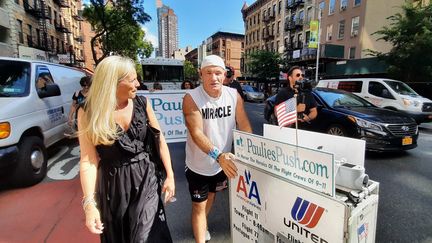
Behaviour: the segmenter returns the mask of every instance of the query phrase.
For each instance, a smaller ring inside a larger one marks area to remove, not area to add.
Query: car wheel
[[[342,126],[335,124],[333,125],[332,125],[327,129],[327,133],[333,135],[342,136],[346,136],[348,135],[344,128]]]
[[[19,154],[17,160],[18,165],[14,174],[11,178],[12,182],[12,185],[21,187],[22,186],[30,186],[35,184],[41,181],[45,176],[47,172],[47,154],[46,149],[43,143],[42,139],[36,136],[32,136],[28,137],[24,137],[19,145]]]

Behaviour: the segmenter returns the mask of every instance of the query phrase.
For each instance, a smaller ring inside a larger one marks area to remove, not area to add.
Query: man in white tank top
[[[235,158],[231,151],[233,135],[232,130],[237,127],[240,131],[253,132],[243,106],[243,102],[236,90],[222,85],[226,74],[224,61],[219,56],[211,55],[204,58],[201,65],[200,74],[202,81],[202,85],[188,92],[185,96],[183,102],[183,110],[188,130],[186,146],[186,177],[188,181],[192,202],[192,226],[196,243],[203,243],[210,238],[207,228],[207,216],[214,201],[216,192],[226,187],[227,178],[234,178],[237,174],[237,169],[231,158]]]

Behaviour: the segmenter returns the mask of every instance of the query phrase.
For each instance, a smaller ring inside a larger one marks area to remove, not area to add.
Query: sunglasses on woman
[[[299,76],[304,77],[304,74],[300,73],[299,73],[295,75],[297,76],[295,77],[301,77]]]

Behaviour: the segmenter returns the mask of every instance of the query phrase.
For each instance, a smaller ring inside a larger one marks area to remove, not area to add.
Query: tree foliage
[[[258,51],[250,53],[248,57],[248,63],[249,71],[252,76],[264,80],[279,77],[280,69],[279,67],[282,61],[281,57],[279,53],[271,52],[263,50],[258,50]]]
[[[197,67],[194,66],[193,63],[187,60],[185,60],[184,63],[184,71],[185,79],[190,80],[197,81],[198,79],[198,74]]]
[[[92,55],[96,64],[108,55],[112,53],[127,56],[135,60],[138,57],[149,57],[153,50],[152,44],[144,39],[145,34],[140,25],[147,22],[152,18],[143,10],[143,0],[118,0],[114,1],[96,0],[90,0],[90,5],[86,5],[84,9],[83,16],[92,26],[95,32],[95,36],[91,39]],[[102,55],[98,57],[98,49],[102,50]]]
[[[414,6],[410,4],[402,6],[402,12],[387,18],[392,22],[389,26],[385,26],[380,30],[373,34],[381,36],[377,39],[392,43],[393,47],[389,53],[384,53],[376,51],[368,50],[370,54],[384,60],[389,64],[388,73],[394,78],[408,82],[423,82],[432,80],[432,5],[424,6]]]

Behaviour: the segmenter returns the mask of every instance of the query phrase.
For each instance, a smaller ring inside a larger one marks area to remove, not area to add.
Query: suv
[[[338,79],[320,80],[317,87],[322,87],[343,90],[353,93],[365,99],[379,107],[403,112],[414,118],[418,124],[426,122],[432,121],[432,101],[419,95],[405,83],[396,80],[376,78],[356,78],[354,79]]]

